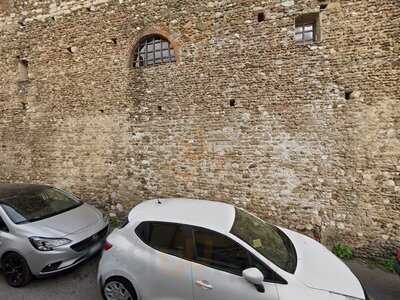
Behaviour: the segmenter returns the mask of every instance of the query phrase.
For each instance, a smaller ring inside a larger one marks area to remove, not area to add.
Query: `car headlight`
[[[31,243],[37,250],[42,251],[51,251],[58,247],[65,245],[66,245],[72,242],[70,239],[62,238],[52,238],[34,237],[30,237],[29,240]]]

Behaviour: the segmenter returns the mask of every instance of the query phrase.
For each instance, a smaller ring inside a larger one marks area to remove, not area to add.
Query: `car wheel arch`
[[[105,299],[104,292],[104,286],[105,286],[107,282],[114,280],[118,280],[117,281],[129,284],[129,286],[133,291],[136,298],[136,300],[140,300],[142,299],[139,293],[137,288],[132,281],[125,276],[117,275],[112,275],[114,276],[107,277],[104,281],[103,285],[102,286],[102,293],[103,299]]]
[[[104,286],[107,281],[111,278],[123,278],[127,280],[132,286],[135,291],[138,300],[142,300],[142,295],[138,282],[134,277],[133,275],[121,269],[117,270],[112,270],[108,272],[101,275],[102,280],[101,281],[101,288],[102,290]]]
[[[5,251],[7,252],[3,253],[0,259],[0,262],[3,262],[7,255],[15,255],[20,257],[22,261],[23,264],[24,276],[23,282],[16,285],[8,284],[14,287],[22,287],[26,285],[31,281],[34,276],[32,273],[31,269],[27,260],[25,257],[16,251]],[[7,281],[8,283],[8,278]]]
[[[26,262],[30,269],[32,269],[32,268],[28,259],[26,259],[24,255],[17,250],[15,249],[10,249],[6,250],[1,256],[0,259],[0,266],[3,264],[1,263],[3,259],[3,257],[4,257],[8,254],[16,254],[22,257]]]
[[[8,250],[6,251],[1,255],[0,260],[0,266],[1,264],[1,263],[5,256],[11,254],[16,254],[20,256],[25,259],[26,262],[26,260],[24,256],[20,253],[18,251],[12,250]]]

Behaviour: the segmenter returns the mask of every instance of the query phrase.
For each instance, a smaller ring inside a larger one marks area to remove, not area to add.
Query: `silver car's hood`
[[[67,235],[81,231],[102,221],[102,213],[95,208],[86,204],[82,204],[81,206],[52,217],[30,223],[18,225],[27,232],[36,236],[47,237],[51,238],[54,237],[63,237]]]

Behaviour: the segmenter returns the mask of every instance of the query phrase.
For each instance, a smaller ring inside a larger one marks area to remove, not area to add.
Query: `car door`
[[[241,300],[245,299],[260,300],[279,300],[276,283],[268,282],[269,273],[262,265],[259,261],[254,258],[245,248],[226,236],[203,228],[193,228],[194,250],[194,262],[192,266],[193,288],[194,300]],[[263,284],[265,291],[261,292],[253,285],[247,281],[242,276],[242,271],[251,267],[257,267],[264,274],[265,280]]]
[[[188,230],[185,226],[178,224],[162,222],[144,222],[137,227],[135,231],[139,238],[148,245],[144,259],[146,266],[140,270],[140,274],[137,274],[138,281],[138,285],[141,290],[142,298],[152,300],[162,299],[189,300],[193,300],[192,284],[191,259],[191,251],[188,247],[188,240],[191,244],[191,236]]]

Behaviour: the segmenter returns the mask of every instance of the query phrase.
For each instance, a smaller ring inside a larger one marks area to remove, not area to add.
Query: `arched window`
[[[175,52],[169,41],[162,37],[155,35],[147,36],[140,41],[137,46],[135,51],[135,59],[133,63],[135,67],[139,68],[144,67],[162,64],[176,62]]]

